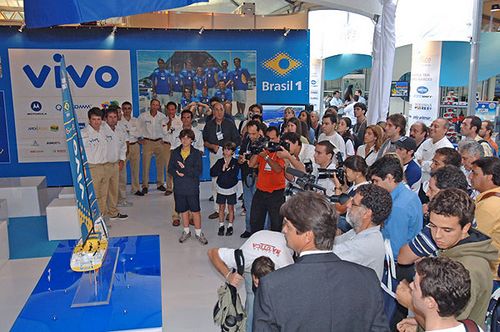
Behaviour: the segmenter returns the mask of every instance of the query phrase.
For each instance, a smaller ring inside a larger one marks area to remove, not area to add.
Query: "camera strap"
[[[234,256],[237,268],[237,273],[243,276],[244,272],[245,264],[245,262],[242,250],[240,249],[236,249],[234,253]]]

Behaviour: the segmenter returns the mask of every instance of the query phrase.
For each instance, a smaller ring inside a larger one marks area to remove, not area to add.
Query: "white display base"
[[[8,221],[6,220],[0,220],[0,269],[6,263],[10,256],[9,248],[8,233]]]
[[[8,217],[18,217],[41,216],[46,214],[46,208],[48,203],[46,179],[44,176],[36,176],[33,177],[0,178],[0,199],[6,199],[8,204]]]
[[[76,203],[75,199],[65,199],[55,198],[47,207],[47,222],[48,236],[49,240],[66,240],[79,239],[81,236],[80,226],[78,220]]]
[[[61,199],[75,199],[75,194],[74,187],[64,187],[59,194],[58,198],[59,197]]]

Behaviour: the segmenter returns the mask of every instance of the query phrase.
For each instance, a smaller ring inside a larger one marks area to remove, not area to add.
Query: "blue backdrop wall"
[[[47,177],[49,186],[71,185],[70,165],[66,162],[19,162],[17,145],[13,95],[11,89],[11,77],[9,49],[37,49],[52,50],[56,53],[65,50],[130,50],[131,93],[136,115],[139,111],[139,84],[138,51],[144,50],[197,51],[255,51],[255,85],[256,101],[260,103],[284,104],[307,104],[309,97],[309,31],[293,31],[286,37],[279,31],[205,31],[201,36],[198,31],[184,30],[118,29],[116,35],[110,36],[111,29],[87,28],[60,28],[29,30],[19,33],[15,27],[0,27],[0,55],[1,63],[0,86],[0,177],[43,175]],[[46,65],[53,67],[53,62]]]

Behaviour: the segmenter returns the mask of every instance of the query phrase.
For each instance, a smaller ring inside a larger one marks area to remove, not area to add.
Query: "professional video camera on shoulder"
[[[287,173],[292,175],[296,178],[294,182],[290,182],[285,190],[285,195],[290,196],[303,191],[314,191],[322,193],[333,203],[345,204],[350,197],[345,194],[328,196],[326,193],[326,189],[316,183],[317,177],[312,174],[308,174],[295,169],[290,167],[286,169]]]
[[[337,151],[335,155],[337,160],[337,164],[335,169],[319,168],[318,169],[318,174],[317,179],[321,179],[334,178],[334,174],[342,185],[345,184],[345,170],[343,158],[341,153]]]
[[[278,142],[274,142],[269,139],[270,138],[264,137],[262,137],[252,142],[251,143],[248,149],[251,154],[254,155],[258,154],[265,150],[270,153],[280,151],[282,147],[287,150],[291,149],[290,148],[290,144],[286,142],[281,140]]]

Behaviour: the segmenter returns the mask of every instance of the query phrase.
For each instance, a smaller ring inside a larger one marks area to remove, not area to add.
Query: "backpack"
[[[469,319],[463,319],[465,320],[460,320],[460,321],[464,326],[466,332],[479,332],[480,330],[478,326],[473,320]]]
[[[486,327],[485,331],[500,332],[500,305],[499,301],[500,295],[500,287],[491,296],[489,305],[487,311],[485,323]]]
[[[215,325],[221,326],[221,331],[228,332],[246,332],[246,324],[247,316],[235,287],[226,282],[226,283],[218,288],[218,300],[214,308],[213,315]],[[242,276],[244,272],[244,258],[241,250],[237,249],[234,254],[237,265],[237,272]]]

